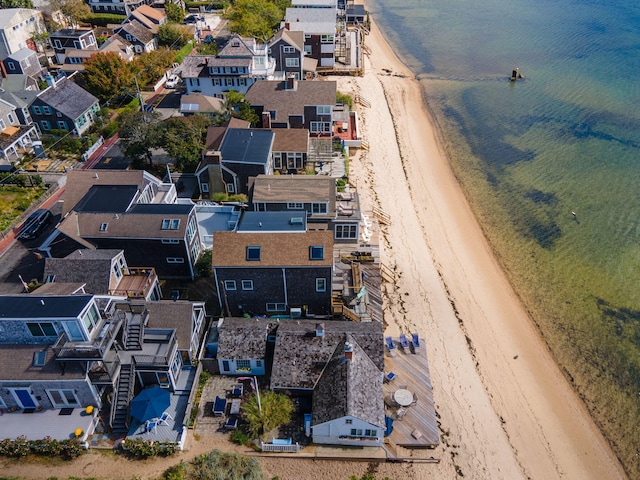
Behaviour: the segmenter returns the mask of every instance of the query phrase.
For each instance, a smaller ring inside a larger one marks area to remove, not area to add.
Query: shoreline
[[[382,209],[399,211],[400,215],[392,215],[395,224],[383,235],[392,250],[398,244],[419,245],[422,241],[431,256],[432,280],[439,284],[438,312],[449,309],[447,322],[455,322],[473,366],[468,375],[479,377],[482,392],[500,424],[499,429],[521,475],[537,478],[550,478],[560,475],[578,478],[626,478],[620,464],[575,391],[561,373],[540,333],[510,283],[484,235],[450,166],[444,150],[443,134],[429,109],[423,88],[413,73],[399,60],[376,23],[366,41],[372,50],[365,75],[376,75],[383,91],[384,102],[388,105],[400,157],[395,167],[402,169],[408,192],[403,201],[396,194],[390,202],[381,191],[398,188],[403,183],[390,183],[392,169],[385,165],[369,173],[373,198]],[[451,382],[455,377],[448,376],[436,380],[441,361],[436,355],[451,349],[443,337],[440,345],[431,346],[429,328],[425,332],[432,371],[436,401],[440,410],[444,402],[438,393],[446,383],[449,390],[462,387]],[[398,217],[404,219],[407,209],[394,208],[399,204],[414,207],[421,238],[412,230],[411,241],[397,239],[393,232]],[[389,326],[389,334],[408,328],[407,319],[413,311],[406,297],[421,295],[409,286],[401,285],[396,289],[402,298],[405,312]],[[385,135],[371,135],[365,118],[366,139],[371,143],[371,158],[383,150],[376,143]],[[505,474],[506,466],[496,462],[494,474],[499,477]],[[363,92],[360,85],[360,93],[375,105],[380,103]],[[339,81],[339,90],[346,83],[365,83],[357,80]],[[428,307],[434,312],[435,300],[425,298]],[[418,152],[426,154],[426,162],[417,162]],[[483,464],[468,458],[469,467]],[[410,271],[418,262],[404,262]],[[354,172],[368,165],[354,164]],[[431,319],[434,328],[440,328],[437,320]],[[458,451],[457,467],[463,463]],[[419,284],[421,274],[411,279]],[[447,440],[443,437],[443,445],[447,451]],[[388,297],[394,302],[394,291]],[[429,227],[436,223],[441,229]],[[443,385],[436,384],[446,379]]]

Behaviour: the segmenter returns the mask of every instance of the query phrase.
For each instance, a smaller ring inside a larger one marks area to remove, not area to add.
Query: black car
[[[29,240],[34,239],[37,237],[46,229],[47,225],[51,223],[52,215],[50,211],[45,209],[38,209],[31,214],[25,221],[17,237],[20,239]]]

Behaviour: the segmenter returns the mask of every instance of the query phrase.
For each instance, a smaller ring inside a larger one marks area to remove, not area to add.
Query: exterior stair
[[[112,401],[111,421],[112,431],[115,433],[127,433],[129,426],[129,403],[132,398],[135,381],[134,369],[132,365],[131,364],[121,365],[119,378],[114,401]]]

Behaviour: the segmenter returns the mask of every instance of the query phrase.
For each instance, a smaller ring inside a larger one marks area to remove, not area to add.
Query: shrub
[[[83,19],[87,23],[89,23],[93,26],[100,26],[105,27],[109,24],[121,24],[127,17],[123,15],[111,14],[93,14]]]
[[[240,445],[246,445],[249,441],[250,440],[248,434],[243,431],[238,429],[238,430],[233,431],[230,436],[231,441]]]
[[[169,456],[174,454],[177,450],[177,444],[173,442],[154,442],[138,438],[139,439],[126,439],[121,447],[132,456],[139,458],[147,458],[153,456]]]

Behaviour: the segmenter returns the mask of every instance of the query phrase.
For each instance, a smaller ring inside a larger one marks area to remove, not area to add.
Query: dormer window
[[[108,223],[102,223],[100,226],[100,232],[106,232],[108,228]]]
[[[246,251],[246,257],[247,261],[259,261],[261,257],[261,247],[259,246],[247,246]]]
[[[179,227],[180,220],[178,219],[163,219],[161,229],[164,230],[177,230]]]
[[[324,258],[324,246],[310,246],[309,249],[309,256],[310,260],[323,260]]]

